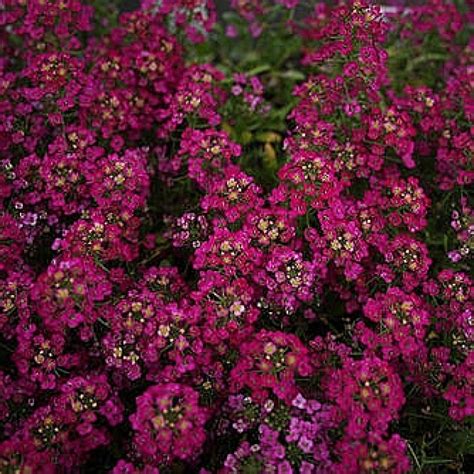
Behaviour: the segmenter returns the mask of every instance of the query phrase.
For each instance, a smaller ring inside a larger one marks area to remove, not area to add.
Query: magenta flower
[[[176,459],[191,459],[198,454],[206,437],[204,426],[208,416],[207,411],[198,405],[198,394],[188,386],[176,384],[163,384],[150,387],[145,393],[137,398],[137,410],[130,418],[132,427],[135,432],[134,439],[140,455],[147,459],[151,459],[161,462]]]

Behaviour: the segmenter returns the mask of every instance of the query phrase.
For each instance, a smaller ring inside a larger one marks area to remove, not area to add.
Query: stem
[[[408,441],[407,446],[411,456],[413,459],[417,467],[417,468],[420,472],[422,471],[422,467],[410,443]]]
[[[407,64],[406,71],[410,73],[414,70],[417,66],[426,62],[435,61],[441,62],[446,60],[447,58],[448,57],[444,54],[436,53],[428,53],[428,54],[420,56],[415,58]]]

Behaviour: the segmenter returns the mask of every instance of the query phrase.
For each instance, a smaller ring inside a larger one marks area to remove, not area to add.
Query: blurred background
[[[426,2],[423,0],[386,0],[378,2],[383,5],[418,5]],[[114,0],[119,3],[119,7],[121,11],[131,11],[137,8],[141,0]],[[215,0],[215,4],[219,13],[222,13],[230,9],[231,0]],[[321,0],[325,3],[334,3],[334,0]]]

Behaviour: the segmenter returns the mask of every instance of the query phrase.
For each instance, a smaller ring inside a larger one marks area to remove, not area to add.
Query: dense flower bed
[[[472,472],[474,449],[474,288],[471,275],[474,246],[473,180],[473,42],[469,35],[470,14],[464,1],[430,0],[423,5],[389,9],[359,0],[330,5],[294,0],[232,0],[232,9],[218,19],[213,0],[143,0],[138,8],[121,14],[113,2],[98,0],[2,0],[0,16],[0,472],[28,474],[81,473],[145,474],[170,473],[425,473]]]

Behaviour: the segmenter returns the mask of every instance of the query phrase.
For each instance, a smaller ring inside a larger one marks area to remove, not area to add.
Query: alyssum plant
[[[233,0],[230,10],[218,17],[212,0],[144,0],[132,11],[120,13],[115,3],[101,0],[2,0],[0,16],[0,474],[110,473],[114,474],[205,473],[281,474],[472,473],[474,446],[474,338],[472,262],[474,236],[473,185],[473,44],[469,28],[472,17],[464,3],[432,0],[420,5],[386,9],[363,0],[327,4],[292,0]]]

